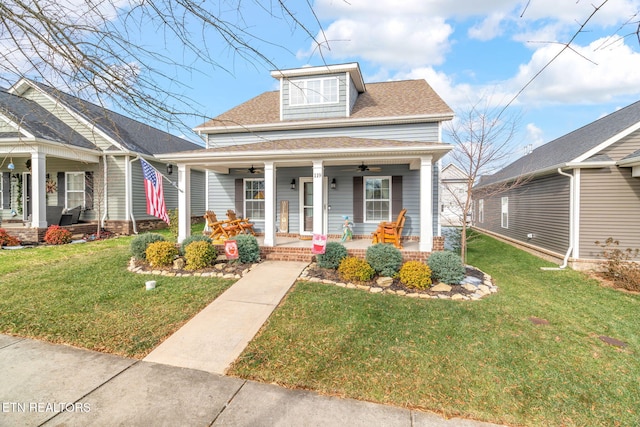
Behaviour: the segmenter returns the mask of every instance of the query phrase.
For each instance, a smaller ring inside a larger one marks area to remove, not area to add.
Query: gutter
[[[107,157],[104,153],[102,157],[103,159],[103,187],[104,209],[103,215],[100,221],[100,227],[103,228],[108,215],[108,182]]]
[[[574,192],[574,175],[563,172],[561,168],[558,168],[557,171],[559,174],[568,177],[570,180],[570,214],[569,240],[570,240],[568,249],[563,260],[563,264],[557,267],[541,267],[541,270],[549,271],[553,271],[562,270],[566,268],[568,264],[569,257],[573,250],[574,234],[575,234],[574,227],[574,211],[575,207]]]

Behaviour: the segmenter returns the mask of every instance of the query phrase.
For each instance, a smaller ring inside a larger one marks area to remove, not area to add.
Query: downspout
[[[570,178],[570,210],[569,217],[570,215],[569,240],[569,246],[563,260],[563,264],[559,266],[554,268],[550,268],[542,267],[541,270],[562,270],[566,268],[568,264],[569,257],[573,250],[574,234],[574,206],[575,202],[574,197],[574,175],[563,172],[561,168],[558,168],[557,171],[559,174]]]

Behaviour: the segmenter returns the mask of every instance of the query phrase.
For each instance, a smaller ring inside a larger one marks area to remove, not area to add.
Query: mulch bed
[[[149,272],[154,271],[163,271],[186,275],[192,275],[195,273],[218,273],[238,275],[242,276],[245,271],[251,268],[255,264],[249,263],[250,264],[224,260],[216,261],[213,266],[196,270],[178,269],[172,266],[156,267],[150,266],[147,262],[135,259],[134,262],[135,266],[140,268],[141,270]]]
[[[461,285],[451,285],[451,291],[447,292],[437,292],[430,290],[420,290],[406,287],[398,278],[394,278],[392,283],[387,289],[395,291],[405,291],[407,294],[412,293],[426,294],[434,296],[440,295],[447,296],[451,296],[455,294],[470,295],[475,293],[466,289]],[[321,268],[316,265],[309,268],[307,272],[309,277],[313,277],[324,280],[329,280],[337,283],[344,282],[339,276],[337,270]],[[472,267],[466,266],[466,276],[476,277],[484,282],[485,274],[481,271]],[[372,280],[364,282],[354,282],[355,284],[376,287],[376,281],[378,277],[376,275]]]

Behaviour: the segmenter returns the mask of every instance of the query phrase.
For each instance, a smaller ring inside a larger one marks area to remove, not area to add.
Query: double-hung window
[[[478,222],[480,223],[484,223],[484,199],[480,199],[478,202]]]
[[[265,196],[265,189],[264,191],[265,184],[264,179],[245,179],[244,183],[245,197],[245,207],[244,211],[247,218],[251,218],[251,220],[264,220],[265,216],[265,206],[264,202]]]
[[[289,82],[289,89],[290,105],[296,106],[331,103],[338,103],[338,77],[329,77],[327,78],[293,80]]]
[[[508,197],[502,197],[501,200],[501,227],[504,228],[508,228],[509,219],[508,214],[508,206],[509,202]]]
[[[65,179],[65,206],[68,210],[79,206],[86,207],[85,193],[85,172],[67,172]]]
[[[391,181],[390,177],[364,177],[364,186],[365,222],[370,222],[391,221]]]

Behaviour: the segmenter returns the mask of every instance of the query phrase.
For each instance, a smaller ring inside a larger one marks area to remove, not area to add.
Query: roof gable
[[[149,155],[197,149],[201,146],[178,137],[89,102],[63,92],[41,83],[23,79],[26,84],[43,92],[66,108],[71,112],[80,117],[90,125],[95,127],[100,131],[118,147],[122,150]]]
[[[628,106],[588,124],[557,139],[540,146],[527,155],[523,156],[493,175],[482,177],[481,185],[485,185],[514,178],[522,175],[540,173],[544,171],[563,167],[572,162],[579,162],[601,160],[605,159],[600,152],[640,127],[640,101]]]
[[[365,92],[359,95],[354,105],[350,116],[339,119],[346,123],[369,119],[393,119],[404,118],[453,117],[453,111],[439,96],[425,80],[406,80],[377,83],[367,83]],[[210,131],[222,131],[233,127],[241,128],[275,124],[286,125],[301,122],[293,120],[280,121],[279,91],[271,91],[262,94],[200,125],[195,129],[205,132]],[[329,123],[335,119],[312,120],[316,124],[324,122]]]
[[[83,148],[96,149],[96,146],[51,113],[35,102],[17,95],[14,95],[4,90],[0,90],[0,111],[16,128],[16,132],[0,134],[0,138],[11,138],[30,137],[74,146]]]

